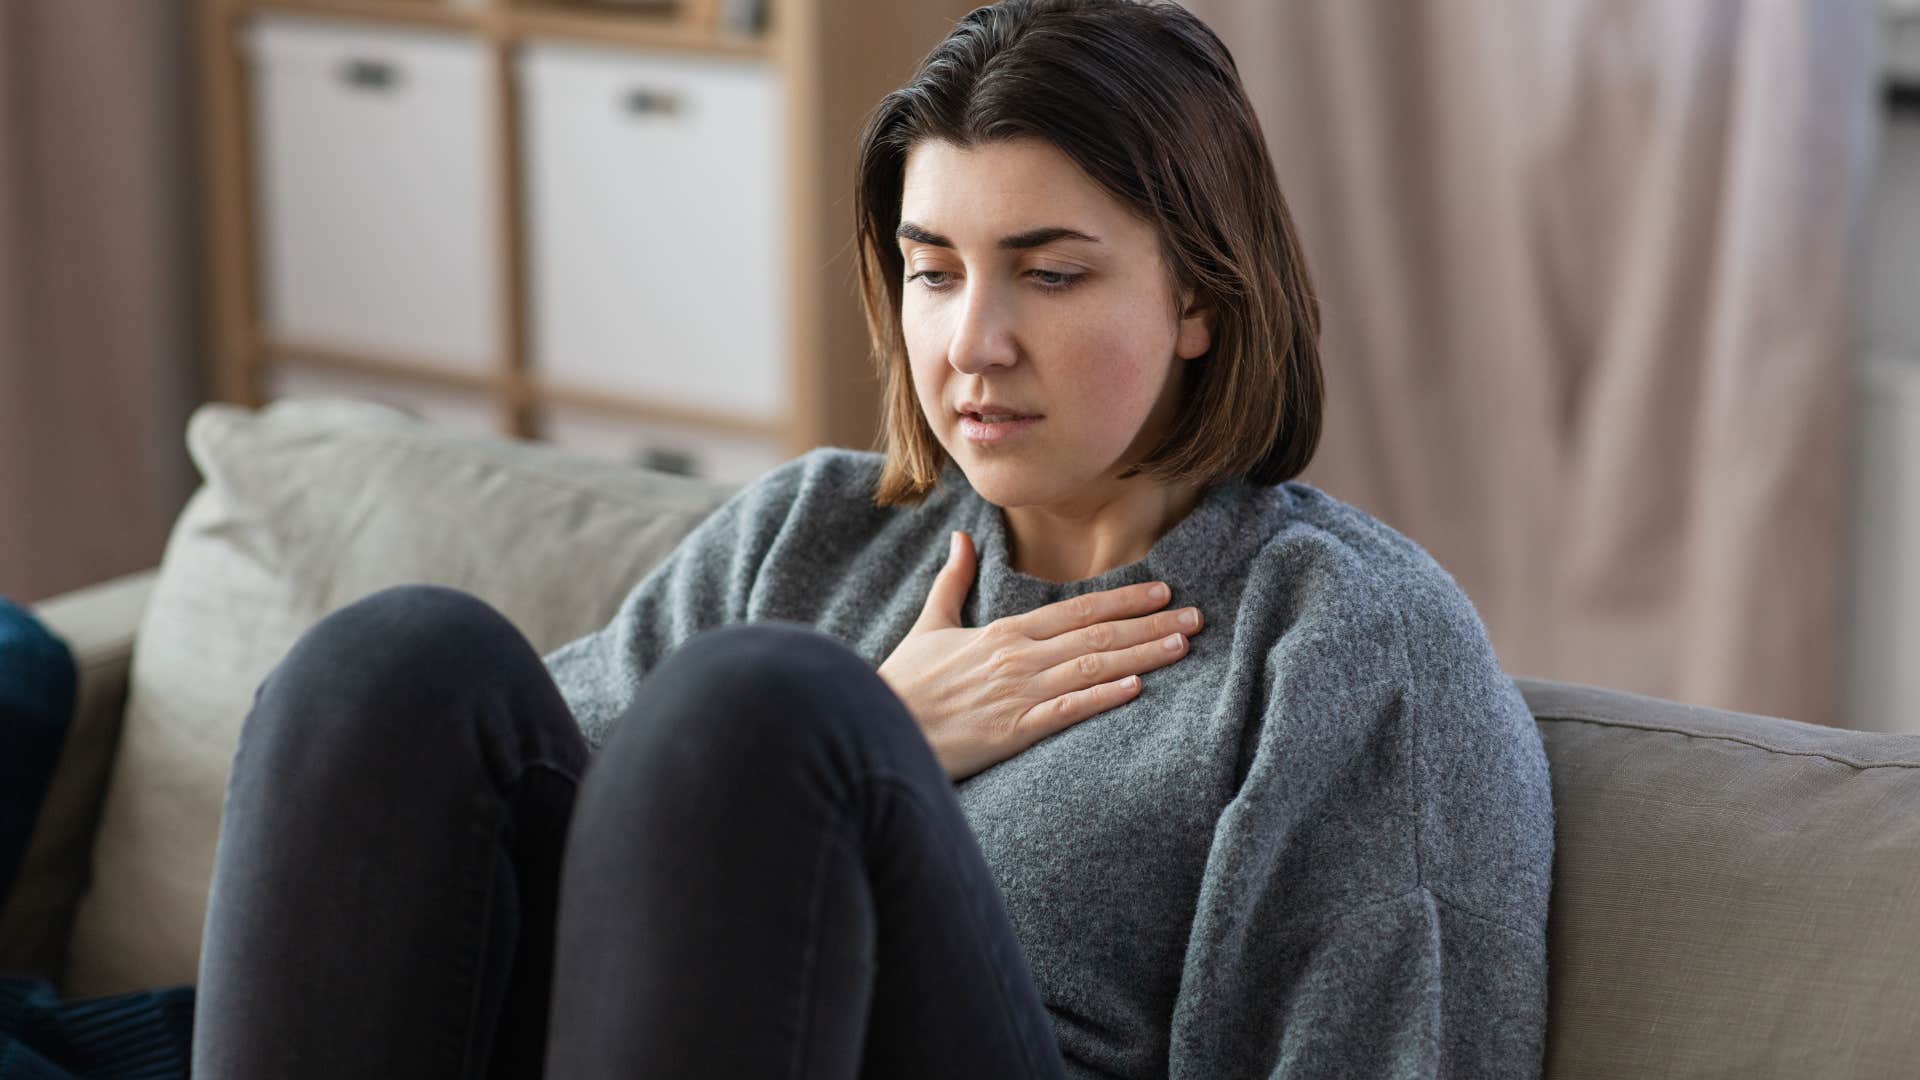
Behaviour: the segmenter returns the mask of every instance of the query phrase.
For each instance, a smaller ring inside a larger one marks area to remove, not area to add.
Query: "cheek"
[[[930,394],[938,390],[941,364],[932,358],[935,354],[917,347],[909,340],[907,361],[911,378],[917,393],[924,399]]]
[[[941,366],[941,351],[934,342],[929,339],[924,327],[913,318],[910,312],[903,312],[902,325],[902,338],[906,348],[908,364],[915,386],[924,390],[938,373],[936,369]]]
[[[915,351],[910,346],[908,355],[909,374],[916,399],[919,403],[923,414],[937,432],[940,428],[940,414],[944,407],[944,364],[929,361],[925,358],[930,354]]]
[[[1074,354],[1077,359],[1071,377],[1073,400],[1083,404],[1082,414],[1097,426],[1134,426],[1149,413],[1160,392],[1166,369],[1166,360],[1143,349],[1142,336],[1104,332],[1076,343]]]

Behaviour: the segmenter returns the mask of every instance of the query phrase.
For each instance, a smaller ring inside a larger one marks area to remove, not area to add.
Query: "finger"
[[[1123,678],[1066,693],[1034,706],[1023,717],[1019,726],[1023,736],[1029,736],[1022,750],[1080,721],[1129,701],[1139,694],[1142,682],[1137,675]]]
[[[1081,655],[1038,672],[1031,685],[1031,693],[1042,701],[1106,682],[1164,667],[1187,655],[1189,643],[1185,635],[1177,633],[1126,648]]]
[[[1012,628],[1036,640],[1047,639],[1075,629],[1156,610],[1170,600],[1170,591],[1156,596],[1154,590],[1167,588],[1164,582],[1149,582],[1073,597],[1034,609],[1006,620]]]
[[[1100,623],[1064,633],[1029,646],[1030,662],[1037,667],[1045,668],[1069,661],[1079,656],[1109,652],[1163,639],[1172,634],[1192,635],[1204,628],[1205,622],[1197,607],[1189,606],[1139,617]]]
[[[951,534],[948,557],[930,589],[915,629],[961,627],[961,609],[974,577],[975,560],[969,535],[958,531]]]

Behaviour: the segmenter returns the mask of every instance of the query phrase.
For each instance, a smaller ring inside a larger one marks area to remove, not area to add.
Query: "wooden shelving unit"
[[[817,445],[873,446],[879,404],[852,269],[851,195],[856,131],[868,108],[909,74],[920,56],[972,5],[964,0],[769,0],[760,29],[736,30],[723,26],[721,0],[685,0],[657,10],[538,0],[198,0],[204,156],[215,396],[252,407],[264,402],[263,375],[274,364],[306,365],[359,377],[484,395],[498,410],[500,433],[523,438],[542,438],[541,410],[549,405],[582,408],[608,418],[685,425],[716,433],[770,437],[793,455]],[[786,149],[779,184],[789,269],[779,276],[787,312],[790,407],[778,418],[660,400],[545,373],[530,362],[526,167],[514,65],[515,50],[545,41],[762,61],[775,73]],[[483,372],[460,367],[442,358],[275,335],[261,321],[257,196],[247,66],[238,38],[246,20],[270,12],[348,20],[358,27],[415,28],[463,35],[486,48],[491,130],[493,289],[499,353]]]

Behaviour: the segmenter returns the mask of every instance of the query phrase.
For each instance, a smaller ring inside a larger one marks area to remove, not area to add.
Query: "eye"
[[[943,277],[950,272],[941,271],[924,270],[908,276],[906,280],[910,282],[919,279],[925,279],[931,275]],[[944,291],[946,285],[942,283],[937,283],[930,281],[923,282],[923,287],[935,292]]]
[[[1062,292],[1074,286],[1086,275],[1082,273],[1071,273],[1039,269],[1029,270],[1029,274],[1035,275],[1043,292]],[[922,287],[932,292],[945,292],[951,285],[944,279],[952,273],[947,271],[924,270],[907,276],[907,282],[939,276],[940,281],[924,280]]]
[[[1043,290],[1054,292],[1060,292],[1072,287],[1084,277],[1084,273],[1079,274],[1037,269],[1031,272],[1041,277]]]

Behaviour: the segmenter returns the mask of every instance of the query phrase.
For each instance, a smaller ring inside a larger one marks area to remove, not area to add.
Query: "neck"
[[[1055,503],[1005,508],[1009,565],[1021,573],[1053,582],[1070,582],[1091,578],[1144,559],[1154,544],[1192,511],[1202,495],[1199,484],[1165,485],[1142,474],[1090,495]]]

